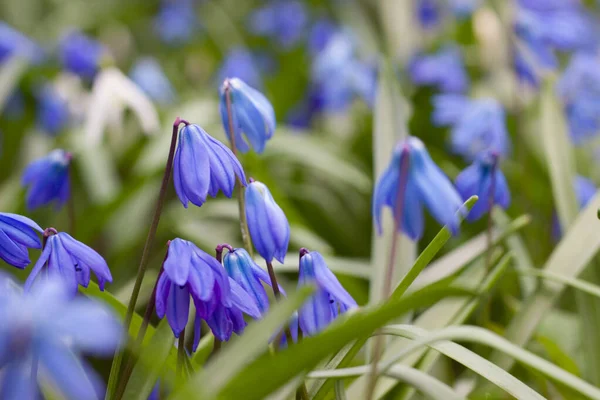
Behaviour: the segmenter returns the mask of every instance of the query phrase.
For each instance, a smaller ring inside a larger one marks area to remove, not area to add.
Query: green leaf
[[[8,100],[14,91],[15,87],[17,87],[21,77],[29,66],[26,60],[17,56],[13,56],[4,61],[3,62],[0,68],[0,113],[4,108]]]
[[[543,270],[533,269],[529,269],[525,270],[520,270],[519,273],[522,274],[540,277],[546,280],[557,282],[566,285],[570,286],[587,294],[600,298],[600,286],[592,284],[588,282],[578,279],[566,277],[562,275],[555,273]]]

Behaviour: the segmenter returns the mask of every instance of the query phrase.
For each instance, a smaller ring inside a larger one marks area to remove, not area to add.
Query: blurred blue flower
[[[308,299],[298,311],[299,325],[303,333],[308,336],[314,335],[322,330],[328,325],[340,314],[357,307],[357,304],[350,294],[345,290],[336,277],[328,268],[322,255],[317,252],[309,252],[305,249],[301,249],[298,284],[299,287],[306,285],[314,285],[317,289],[315,294]]]
[[[201,25],[196,15],[196,11],[194,7],[193,0],[162,0],[159,11],[155,17],[153,25],[155,32],[163,42],[175,46],[187,43],[192,37],[196,33],[200,30]]]
[[[22,57],[33,63],[40,63],[44,58],[44,53],[41,47],[29,38],[2,21],[0,21],[0,64],[15,54],[16,56]]]
[[[469,80],[460,51],[456,46],[446,46],[437,52],[429,55],[420,54],[413,58],[408,67],[411,78],[414,83],[418,85],[433,85],[443,92],[464,92],[468,88]]]
[[[9,264],[19,268],[25,268],[30,262],[28,254],[28,248],[40,249],[42,247],[40,240],[35,231],[42,232],[42,228],[32,220],[26,217],[20,215],[8,213],[0,213],[0,258]]]
[[[69,168],[72,156],[72,154],[61,149],[57,149],[52,151],[46,156],[29,164],[25,169],[22,178],[22,185],[29,186],[26,198],[27,209],[32,210],[55,201],[56,208],[60,208],[68,199],[70,195]]]
[[[230,92],[230,99],[231,115],[236,149],[244,153],[249,150],[248,141],[256,153],[263,153],[267,141],[273,136],[275,128],[275,115],[272,105],[264,95],[237,78],[231,78],[224,81],[220,91],[220,112],[224,129],[231,142],[232,136],[230,131],[229,116],[227,104],[227,92]]]
[[[103,304],[81,297],[73,299],[61,280],[45,279],[30,292],[3,294],[0,304],[0,313],[3,319],[0,329],[0,350],[3,372],[3,378],[0,384],[0,396],[4,399],[33,399],[42,398],[37,381],[48,383],[64,398],[73,400],[86,399],[97,399],[105,396],[103,383],[79,353],[83,352],[98,356],[112,356],[122,339],[122,328],[110,309]]]
[[[538,88],[540,83],[540,77],[538,73],[538,69],[534,61],[530,59],[528,55],[524,53],[523,49],[516,47],[513,51],[513,64],[515,71],[517,77],[520,82],[533,88]]]
[[[459,19],[463,19],[468,18],[481,3],[481,0],[418,0],[416,7],[417,18],[421,26],[425,29],[429,29],[434,28],[439,25],[444,18],[452,15]]]
[[[183,206],[187,208],[189,202],[200,207],[206,200],[207,195],[215,197],[220,189],[227,197],[231,197],[236,181],[236,177],[245,185],[246,179],[240,163],[228,147],[212,137],[198,125],[190,124],[182,128],[179,133],[179,138],[173,164],[173,179],[176,192]]]
[[[62,37],[59,46],[60,57],[63,67],[67,70],[85,79],[92,80],[100,69],[102,61],[108,56],[107,49],[99,42],[77,31],[70,31]]]
[[[568,122],[571,138],[576,144],[580,144],[591,137],[596,135],[600,129],[600,62],[595,56],[584,54],[575,54],[571,59],[571,61],[557,84],[557,90],[564,107]]]
[[[285,119],[287,124],[293,127],[304,129],[310,128],[313,118],[323,110],[324,104],[321,91],[315,86],[311,86],[306,96],[288,112]]]
[[[283,211],[274,200],[267,186],[260,182],[251,180],[246,189],[246,211],[249,231],[253,243],[258,253],[268,262],[272,262],[273,257],[283,264],[288,247],[290,234],[290,229],[288,221]]]
[[[325,18],[321,18],[314,22],[310,30],[307,41],[309,51],[312,56],[316,55],[324,49],[329,41],[335,34],[339,32],[338,28],[333,22]]]
[[[479,198],[466,218],[469,221],[476,221],[489,211],[491,198],[493,196],[493,204],[505,209],[510,205],[510,192],[506,180],[502,171],[498,166],[497,155],[486,153],[477,157],[474,162],[458,175],[455,182],[457,190],[465,201],[473,195],[477,195]]]
[[[462,207],[463,202],[450,181],[430,157],[422,141],[415,137],[410,136],[396,145],[391,162],[380,178],[375,188],[373,198],[373,213],[378,233],[382,234],[381,217],[383,207],[387,206],[392,209],[394,218],[402,218],[397,228],[413,240],[419,239],[423,235],[424,221],[422,208],[424,204],[436,220],[447,227],[453,234],[457,234],[459,229],[459,217],[457,213]],[[397,208],[402,205],[401,211]]]
[[[303,3],[296,0],[273,0],[264,6],[256,10],[250,15],[248,23],[250,32],[258,36],[269,37],[276,41],[283,49],[288,49],[297,44],[304,35],[308,21],[307,13]]]
[[[262,88],[262,80],[257,61],[249,50],[241,47],[237,47],[229,51],[224,60],[217,74],[217,78],[220,83],[229,78],[238,78],[250,86],[256,88]]]
[[[55,136],[68,126],[71,115],[68,103],[56,89],[51,84],[46,84],[36,93],[37,103],[37,109],[36,122],[40,130],[50,135]]]
[[[440,7],[439,0],[418,0],[416,7],[417,7],[417,17],[420,24],[423,28],[428,29],[432,28],[438,25],[441,19],[441,12]]]
[[[91,277],[91,270],[97,277],[100,290],[104,290],[105,282],[112,282],[112,276],[109,268],[103,257],[90,247],[76,240],[68,234],[64,232],[56,232],[55,230],[49,229],[47,240],[41,255],[31,272],[25,283],[25,289],[28,290],[32,287],[37,277],[45,268],[50,276],[55,276],[63,280],[67,289],[75,296],[79,284],[84,287],[88,287]]]
[[[597,188],[593,181],[589,179],[579,175],[575,176],[574,188],[580,209],[584,209],[597,192]]]
[[[163,71],[156,59],[149,57],[144,57],[137,60],[132,67],[129,74],[132,80],[154,101],[161,105],[167,105],[173,103],[176,97],[174,90],[169,80]]]
[[[473,159],[480,153],[484,151],[496,152],[501,156],[507,156],[510,150],[510,143],[505,124],[505,115],[502,105],[493,98],[470,99],[462,95],[448,94],[444,94],[433,97],[434,106],[433,123],[439,126],[451,126],[451,146],[453,151],[469,160]]]

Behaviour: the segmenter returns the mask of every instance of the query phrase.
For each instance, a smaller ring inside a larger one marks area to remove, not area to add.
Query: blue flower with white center
[[[251,87],[260,88],[263,86],[261,74],[258,61],[250,51],[242,47],[236,47],[228,52],[217,74],[217,77],[219,84],[229,78],[234,77],[241,80]]]
[[[462,95],[448,94],[434,96],[433,102],[434,104],[433,123],[439,126],[451,126],[451,146],[453,151],[469,160],[473,159],[480,153],[485,151],[494,152],[502,156],[507,156],[510,150],[510,143],[505,124],[505,115],[503,107],[499,102],[492,98],[470,99]]]
[[[122,341],[123,333],[122,328],[112,311],[103,304],[84,297],[73,298],[60,280],[45,279],[30,292],[3,294],[0,300],[0,315],[3,321],[0,327],[0,366],[3,372],[3,378],[0,383],[0,397],[4,399],[32,399],[43,398],[37,382],[49,384],[61,398],[76,400],[85,399],[96,399],[104,397],[104,385],[88,363],[78,354],[83,353],[104,357],[111,356]]]
[[[75,296],[79,284],[83,287],[88,287],[91,277],[91,271],[93,271],[97,278],[100,290],[104,290],[105,282],[112,282],[112,276],[109,268],[103,257],[90,247],[76,240],[67,233],[63,232],[58,232],[52,228],[48,228],[45,233],[47,240],[41,255],[31,272],[25,283],[25,289],[28,290],[33,286],[38,275],[45,269],[50,276],[55,276],[62,279],[65,283],[66,288]]]
[[[0,64],[13,56],[17,56],[22,57],[33,63],[40,63],[45,57],[42,49],[33,41],[29,38],[5,23],[0,21]]]
[[[60,208],[68,199],[70,195],[69,168],[72,156],[70,153],[60,149],[57,149],[52,151],[46,156],[29,164],[25,169],[22,178],[22,185],[29,186],[26,198],[27,209],[32,210],[50,203],[55,202],[56,208]]]
[[[309,285],[314,285],[317,289],[315,294],[310,297],[298,311],[299,326],[304,335],[311,336],[321,331],[335,319],[340,314],[357,307],[357,304],[350,294],[345,290],[336,277],[328,268],[322,255],[317,252],[310,252],[305,249],[301,249],[300,254],[299,277],[298,286]]]
[[[63,36],[59,45],[59,51],[62,64],[65,69],[81,77],[81,78],[90,80],[93,79],[100,68],[102,61],[109,56],[106,48],[99,42],[77,31],[71,31]]]
[[[288,248],[290,233],[290,229],[288,221],[283,211],[274,200],[267,186],[260,182],[251,180],[246,189],[246,212],[249,230],[252,241],[258,253],[270,264],[274,258],[283,263]]]
[[[418,85],[432,85],[444,92],[464,92],[468,87],[469,79],[464,66],[462,57],[459,49],[453,46],[446,46],[436,53],[428,55],[419,55],[413,58],[408,67],[409,74],[413,82]]]
[[[499,206],[504,209],[508,208],[511,199],[509,189],[504,175],[498,165],[497,155],[492,154],[482,154],[468,167],[457,176],[455,183],[457,189],[459,193],[465,201],[473,195],[478,195],[478,200],[475,204],[466,218],[469,222],[477,220],[490,211],[490,207],[493,197],[493,204]]]
[[[36,96],[37,100],[37,108],[36,123],[40,130],[52,136],[55,136],[67,127],[69,123],[71,114],[67,101],[52,85],[46,84],[38,92]]]
[[[156,59],[149,57],[145,57],[137,60],[130,71],[129,75],[134,82],[154,101],[161,105],[167,105],[173,103],[176,97],[174,90],[169,80],[164,73]]]
[[[251,14],[249,20],[249,29],[254,35],[271,38],[276,41],[278,45],[285,49],[289,49],[299,42],[305,32],[308,18],[305,6],[302,2],[295,0],[275,0],[258,9]]]
[[[36,231],[41,232],[43,231],[41,227],[31,219],[20,215],[8,213],[0,213],[0,259],[4,260],[5,262],[18,268],[25,268],[30,262],[28,251],[29,248],[40,249],[42,246]]]
[[[194,7],[193,0],[162,0],[158,14],[155,16],[153,26],[154,30],[162,42],[171,45],[178,46],[186,43],[191,40],[193,36],[200,31],[201,25],[196,15],[196,11]]]
[[[462,200],[450,181],[437,165],[433,162],[421,140],[411,136],[397,144],[391,161],[376,185],[373,197],[373,213],[378,233],[382,234],[381,217],[383,206],[391,207],[394,216],[398,221],[398,230],[403,232],[414,241],[422,236],[424,227],[423,204],[427,207],[432,215],[439,223],[447,226],[454,235],[458,233],[459,227],[459,217],[456,213],[462,209]]]
[[[215,197],[220,189],[227,197],[231,197],[237,178],[246,186],[246,179],[242,168],[238,160],[228,147],[212,137],[198,125],[190,124],[182,128],[179,133],[179,138],[173,164],[173,179],[176,192],[183,206],[187,208],[189,202],[200,207],[206,200],[207,195]]]
[[[233,128],[236,148],[243,153],[249,150],[248,141],[256,153],[262,153],[268,140],[273,136],[276,122],[273,107],[264,95],[237,78],[231,78],[224,81],[220,91],[220,111],[223,125],[230,142],[232,138],[231,128]],[[230,127],[230,119],[232,127]]]

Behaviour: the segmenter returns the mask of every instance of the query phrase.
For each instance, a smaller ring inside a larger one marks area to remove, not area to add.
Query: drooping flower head
[[[200,207],[206,200],[207,195],[215,197],[220,189],[229,198],[232,194],[237,178],[245,185],[246,179],[240,163],[228,147],[212,137],[199,126],[194,124],[190,124],[183,127],[179,133],[179,138],[173,164],[173,179],[176,192],[183,206],[187,208],[189,202]]]
[[[258,60],[248,49],[241,47],[237,47],[230,50],[227,54],[217,74],[218,83],[220,83],[231,77],[236,77],[244,82],[251,87],[256,88],[261,88],[263,85]]]
[[[308,20],[307,12],[303,3],[296,0],[275,0],[258,9],[251,14],[249,20],[249,30],[256,35],[270,38],[276,41],[283,49],[288,49],[297,44],[304,34]]]
[[[153,27],[160,40],[168,45],[177,46],[187,43],[194,35],[200,31],[201,25],[196,15],[196,11],[193,4],[194,0],[163,0],[159,10],[154,19]]]
[[[194,351],[199,343],[199,326],[202,319],[206,320],[216,337],[224,341],[228,340],[233,332],[241,333],[245,326],[242,311],[254,318],[260,318],[260,311],[252,298],[234,281],[227,276],[225,271],[217,260],[198,248],[191,242],[177,238],[170,242],[167,256],[163,264],[164,271],[157,282],[156,299],[156,312],[161,319],[166,315],[175,336],[178,337],[187,323],[191,296],[196,308],[197,323],[196,336],[194,342]]]
[[[175,102],[175,92],[169,80],[164,73],[157,60],[150,57],[144,57],[136,61],[129,74],[131,78],[152,100],[162,105],[167,105]]]
[[[410,137],[397,143],[391,162],[376,185],[373,198],[373,213],[378,232],[382,233],[381,218],[383,206],[391,207],[395,218],[399,218],[398,229],[415,241],[422,236],[424,227],[423,204],[427,207],[434,218],[440,223],[447,226],[453,234],[457,234],[459,227],[459,218],[457,214],[463,204],[459,195],[446,176],[430,157],[422,141],[415,137]]]
[[[243,153],[247,152],[250,144],[257,153],[262,153],[268,140],[273,136],[275,128],[275,114],[272,106],[264,95],[237,78],[225,79],[220,90],[220,111],[223,125],[228,138],[232,140],[232,127],[236,148]]]
[[[453,46],[446,46],[436,53],[429,55],[419,55],[414,58],[409,65],[409,71],[412,81],[418,85],[433,85],[443,92],[464,92],[467,88],[469,81],[459,49]]]
[[[22,178],[22,184],[29,187],[26,198],[26,204],[29,210],[33,210],[39,207],[55,202],[56,208],[60,208],[68,199],[70,195],[69,168],[72,157],[71,153],[59,149],[52,151],[46,156],[29,164],[24,171]]]
[[[290,233],[290,229],[288,221],[283,211],[274,200],[267,186],[260,182],[256,181],[251,181],[246,188],[246,211],[250,235],[253,243],[257,251],[267,262],[271,262],[274,258],[283,263],[288,248]]]
[[[40,62],[44,57],[43,50],[34,42],[29,38],[13,28],[4,22],[0,22],[0,64],[12,56],[19,56],[31,62],[36,63]]]
[[[61,95],[54,86],[50,84],[45,84],[38,92],[36,96],[37,100],[37,109],[36,122],[39,129],[52,136],[55,136],[67,127],[70,120],[71,114],[67,100]]]
[[[475,161],[458,175],[455,182],[457,190],[465,201],[473,195],[477,195],[479,199],[475,204],[466,218],[469,221],[475,221],[485,214],[490,211],[490,205],[493,197],[493,204],[506,209],[510,203],[510,192],[504,175],[498,165],[498,158],[496,154],[483,153],[475,159]]]
[[[102,61],[109,56],[106,48],[100,43],[77,31],[70,31],[61,38],[60,45],[60,58],[64,68],[69,71],[81,77],[81,78],[90,80],[93,79],[100,68]]]
[[[473,159],[480,153],[484,151],[494,152],[502,156],[507,156],[510,150],[510,144],[505,122],[505,114],[502,105],[494,99],[490,98],[470,99],[461,95],[449,94],[437,95],[433,100],[434,104],[433,122],[439,126],[451,126],[451,146],[453,151],[469,160]]]
[[[50,383],[62,398],[73,400],[82,399],[97,399],[104,396],[104,386],[101,380],[83,358],[79,356],[80,352],[101,356],[111,356],[121,341],[123,332],[119,322],[107,306],[84,297],[72,298],[61,280],[45,279],[31,291],[22,293],[15,291],[7,293],[3,290],[0,300],[0,313],[3,319],[0,329],[0,349],[3,378],[0,383],[0,396],[4,399],[32,399],[41,398],[38,382]],[[37,363],[37,373],[33,373],[33,362]]]
[[[31,219],[20,215],[8,213],[0,213],[0,259],[4,260],[5,262],[18,268],[25,268],[30,262],[28,251],[29,248],[40,249],[42,246],[36,231],[41,232],[43,231],[41,227]]]
[[[357,307],[357,304],[350,294],[345,290],[336,277],[328,268],[322,255],[317,252],[310,252],[305,249],[301,249],[300,254],[299,277],[298,286],[309,285],[315,285],[317,289],[315,294],[309,298],[299,310],[298,315],[300,328],[305,335],[314,335],[323,329],[333,321],[340,313],[343,313],[350,309]]]

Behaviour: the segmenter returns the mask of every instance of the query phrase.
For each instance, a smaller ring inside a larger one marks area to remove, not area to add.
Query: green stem
[[[179,129],[179,125],[183,123],[189,126],[188,122],[177,117],[173,124],[172,136],[169,153],[161,185],[155,210],[143,251],[136,278],[124,321],[124,331],[128,333],[143,279],[148,265],[150,251],[153,245],[161,215],[167,192],[172,169],[177,140],[177,136]],[[118,381],[118,377],[124,353],[118,349],[115,354],[111,368],[107,389],[106,398],[111,399],[115,393]]]

